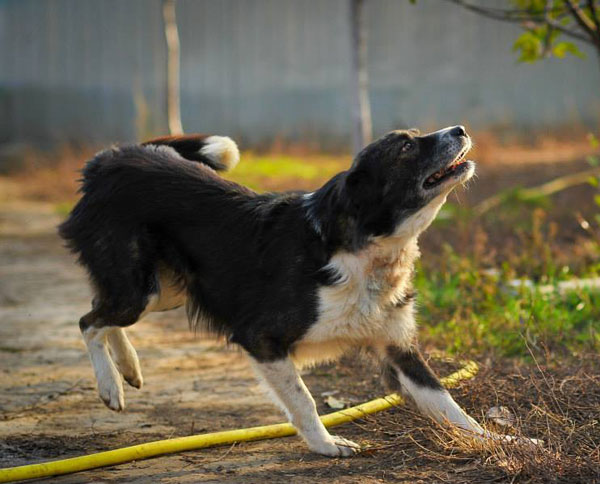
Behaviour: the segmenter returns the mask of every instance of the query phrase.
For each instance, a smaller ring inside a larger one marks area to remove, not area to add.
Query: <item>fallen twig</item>
[[[591,177],[600,175],[600,167],[594,167],[594,168],[576,173],[563,176],[552,180],[535,187],[525,188],[518,191],[519,197],[523,200],[530,200],[544,196],[548,196],[571,187],[586,183],[590,180]],[[480,216],[501,204],[506,198],[506,192],[504,191],[483,200],[472,209],[475,216]]]

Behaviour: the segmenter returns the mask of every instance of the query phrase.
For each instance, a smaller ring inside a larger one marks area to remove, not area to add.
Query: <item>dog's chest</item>
[[[318,319],[307,335],[312,341],[342,338],[349,339],[367,339],[375,337],[383,332],[389,333],[389,325],[402,324],[402,320],[407,319],[402,302],[411,289],[414,261],[420,254],[415,240],[401,247],[388,243],[380,245],[374,245],[356,254],[346,253],[336,254],[331,260],[328,268],[339,276],[337,284],[320,288]]]

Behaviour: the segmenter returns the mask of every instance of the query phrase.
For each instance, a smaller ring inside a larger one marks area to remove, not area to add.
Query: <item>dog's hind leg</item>
[[[114,361],[118,370],[123,376],[126,382],[133,387],[140,389],[143,384],[143,379],[140,365],[137,353],[135,349],[128,338],[124,328],[120,328],[110,327],[107,332],[107,338]]]
[[[320,454],[331,456],[351,456],[360,450],[358,444],[340,437],[330,435],[319,418],[314,400],[297,371],[292,361],[288,357],[283,359],[267,362],[261,362],[251,359],[256,372],[266,385],[274,400],[285,412],[289,420],[296,428],[311,450]]]
[[[144,305],[131,297],[130,303],[121,306],[102,300],[94,299],[92,311],[81,318],[79,325],[87,348],[97,381],[99,394],[104,403],[112,410],[121,411],[125,408],[123,388],[121,373],[130,384],[138,388],[142,386],[142,377],[136,352],[126,336],[123,326],[128,326],[135,323],[143,312]],[[111,350],[115,360],[111,356]]]
[[[106,326],[94,310],[82,317],[79,324],[86,344],[91,362],[96,376],[99,394],[104,403],[111,409],[117,411],[121,411],[125,408],[123,388],[121,376],[110,356],[107,341],[107,334],[114,330],[114,327]]]
[[[448,391],[443,387],[438,379],[423,358],[417,348],[413,347],[405,349],[395,345],[390,345],[385,348],[383,357],[385,382],[387,386],[411,398],[422,413],[426,414],[441,424],[448,423],[474,434],[480,435],[485,433],[482,427],[461,408],[454,400]]]

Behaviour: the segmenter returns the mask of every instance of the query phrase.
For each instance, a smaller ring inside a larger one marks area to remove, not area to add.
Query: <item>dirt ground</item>
[[[159,439],[282,422],[283,418],[259,388],[244,356],[239,351],[189,332],[182,311],[153,314],[128,331],[140,357],[146,385],[140,391],[126,386],[126,411],[120,414],[109,411],[97,396],[93,374],[76,321],[89,309],[90,295],[85,275],[54,233],[59,219],[52,204],[39,202],[11,202],[8,197],[0,206],[0,468],[71,457]],[[59,483],[118,482],[149,483],[225,482],[230,483],[312,483],[320,479],[343,483],[398,482],[513,482],[520,472],[500,466],[490,468],[487,456],[460,453],[441,448],[420,426],[430,425],[405,407],[334,430],[372,449],[352,459],[329,459],[311,454],[297,437],[187,452],[45,480]],[[493,404],[509,405],[519,418],[534,413],[543,395],[535,393],[540,375],[535,368],[498,368],[490,361],[484,362],[481,374],[452,391],[457,400],[478,418]],[[318,402],[320,414],[332,411],[325,404],[323,392],[338,391],[336,395],[355,404],[383,394],[377,369],[348,359],[341,364],[308,370],[303,377]],[[576,371],[552,375],[552,398],[585,395],[580,417],[569,417],[574,425],[597,425],[600,420],[600,381],[597,360],[589,360]],[[520,172],[510,174],[494,173],[490,178],[502,185],[513,183]],[[555,482],[600,482],[600,466],[597,479],[570,477]],[[534,433],[549,418],[542,415],[540,424],[526,430]],[[600,462],[600,454],[583,457]],[[451,368],[439,367],[439,373],[448,373]],[[565,166],[553,170],[561,173],[569,169]]]
[[[176,311],[151,316],[136,325],[129,334],[139,353],[145,378],[143,390],[126,387],[126,411],[120,414],[109,411],[97,396],[92,372],[77,324],[78,318],[88,310],[90,297],[85,275],[62,246],[54,231],[58,218],[44,205],[8,204],[0,211],[0,359],[0,468],[73,456],[165,438],[281,422],[283,417],[269,402],[257,384],[245,358],[239,351],[225,348],[222,343],[205,339],[188,331],[184,313]],[[357,481],[365,456],[349,461],[324,459],[310,454],[297,437],[278,440],[245,444],[174,455],[52,479],[64,483],[103,482],[260,482],[268,475],[276,482],[313,482],[321,474],[331,475],[332,467],[340,481]],[[375,379],[375,375],[361,375],[358,380],[347,371],[321,368],[310,372],[305,378],[319,401],[320,412],[332,411],[323,404],[322,392],[343,387],[353,381],[355,388],[343,394],[357,403],[363,398],[378,396],[381,391],[376,381],[370,386],[360,379]],[[348,426],[339,431],[360,440],[360,428]]]

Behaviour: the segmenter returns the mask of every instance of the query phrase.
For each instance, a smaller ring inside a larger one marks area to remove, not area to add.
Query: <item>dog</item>
[[[58,231],[89,273],[94,295],[91,309],[79,323],[97,379],[100,397],[111,410],[120,411],[125,408],[121,375],[132,387],[141,388],[143,380],[138,357],[124,330],[151,312],[168,310],[185,305],[191,326],[225,337],[246,352],[255,371],[311,450],[327,456],[351,456],[361,449],[356,443],[329,433],[319,419],[314,401],[296,368],[336,359],[351,348],[368,348],[381,363],[386,386],[411,398],[421,411],[441,423],[448,423],[474,435],[490,435],[453,400],[421,355],[417,341],[412,267],[419,256],[418,237],[432,222],[451,191],[474,176],[475,163],[465,158],[472,145],[464,126],[452,126],[423,136],[416,130],[392,131],[361,150],[348,170],[338,174],[313,193],[260,194],[221,177],[218,172],[232,169],[239,162],[239,150],[229,137],[197,135],[161,138],[140,144],[112,148],[99,153],[83,168],[82,197]]]

